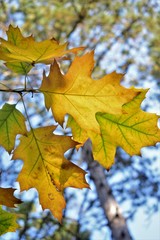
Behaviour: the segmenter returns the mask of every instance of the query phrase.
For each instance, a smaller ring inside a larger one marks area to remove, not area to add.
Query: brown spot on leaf
[[[54,200],[54,196],[53,193],[49,193],[48,196],[50,200]]]

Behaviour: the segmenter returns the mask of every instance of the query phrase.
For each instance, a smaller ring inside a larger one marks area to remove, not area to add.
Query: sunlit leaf
[[[121,113],[123,104],[129,101],[139,93],[133,89],[127,89],[120,85],[121,80],[123,75],[121,74],[113,73],[109,74],[98,80],[94,80],[90,77],[94,64],[93,56],[94,52],[91,52],[81,57],[76,57],[68,71],[66,75],[62,74],[56,61],[52,66],[48,77],[44,76],[40,91],[44,92],[46,108],[51,108],[54,116],[57,121],[61,124],[63,123],[65,114],[70,114],[84,130],[90,129],[94,130],[99,128],[95,116],[96,112]]]
[[[114,158],[116,147],[121,146],[129,155],[139,155],[142,147],[155,145],[156,143],[160,141],[160,131],[157,126],[158,118],[156,114],[145,112],[140,109],[140,103],[144,98],[145,94],[145,90],[140,96],[136,97],[130,102],[124,105],[123,108],[125,114],[114,114],[116,115],[105,113],[97,113],[96,117],[100,127],[101,133],[100,135],[96,137],[96,141],[93,140],[94,148],[94,154],[97,159],[99,155],[103,156],[104,161],[104,165],[108,168],[110,167],[110,160]],[[91,138],[94,139],[95,135]]]
[[[47,208],[51,210],[54,216],[60,221],[62,217],[62,211],[65,207],[65,201],[63,196],[63,192],[64,188],[69,187],[83,188],[88,186],[84,178],[85,172],[81,169],[69,161],[64,158],[64,153],[70,148],[75,147],[76,143],[72,141],[70,137],[64,136],[57,136],[52,133],[55,127],[52,126],[48,127],[44,127],[35,129],[28,133],[28,136],[22,136],[20,139],[20,144],[15,150],[13,155],[13,159],[22,159],[24,162],[24,166],[21,171],[17,180],[19,181],[20,185],[22,191],[27,190],[31,188],[36,188],[39,194],[39,198],[43,209]]]
[[[120,85],[121,80],[123,75],[121,74],[113,73],[109,74],[98,80],[93,80],[91,77],[91,72],[94,66],[93,51],[81,57],[76,57],[66,75],[63,75],[60,71],[59,66],[55,63],[51,68],[48,78],[44,75],[42,84],[39,90],[44,93],[45,99],[45,104],[48,109],[51,108],[55,119],[62,125],[65,114],[69,114],[69,118],[68,125],[72,130],[74,140],[78,142],[82,145],[88,138],[92,139],[93,146],[99,145],[98,137],[101,133],[99,124],[96,118],[96,113],[99,112],[111,114],[122,114],[126,112],[122,107],[125,103],[130,102],[134,97],[139,95],[141,91],[133,88],[127,89]],[[109,162],[104,164],[105,159],[103,159],[103,155],[99,154],[99,158],[94,158],[106,166],[111,166],[114,160],[114,156],[115,152],[112,152],[112,158]],[[94,148],[92,152],[96,152]]]
[[[8,40],[7,40],[0,38],[0,59],[5,61],[7,66],[17,73],[27,74],[28,71],[37,63],[45,63],[47,64],[52,63],[55,58],[60,58],[69,53],[76,53],[80,50],[85,49],[82,47],[75,48],[68,50],[66,50],[67,44],[68,43],[60,44],[54,39],[46,40],[40,42],[36,42],[32,36],[27,37],[23,37],[22,33],[18,27],[14,28],[11,24],[8,29],[7,34]]]
[[[15,104],[11,105],[6,103],[0,111],[0,145],[2,145],[9,153],[13,150],[15,143],[15,139],[17,134],[24,134],[27,132],[25,124],[25,119],[21,112],[20,111],[16,109],[16,105]]]

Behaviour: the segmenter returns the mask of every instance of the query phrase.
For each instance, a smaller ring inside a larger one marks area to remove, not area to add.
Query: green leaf
[[[15,139],[17,134],[21,134],[25,135],[27,132],[25,124],[25,119],[21,112],[16,109],[16,105],[15,104],[11,105],[6,103],[0,111],[0,145],[2,145],[9,153],[13,150],[15,142]]]
[[[16,214],[7,212],[8,211],[4,211],[0,205],[0,235],[4,234],[8,232],[12,232],[17,231],[15,230],[19,227],[17,223],[16,222]]]
[[[6,68],[8,68],[14,72],[19,74],[26,75],[27,75],[27,73],[31,70],[33,66],[28,63],[22,62],[15,62],[11,63],[9,62],[4,64],[8,67]]]

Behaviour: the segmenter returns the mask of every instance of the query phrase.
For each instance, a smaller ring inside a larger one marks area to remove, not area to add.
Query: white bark
[[[112,193],[112,191],[106,180],[106,175],[105,177],[104,169],[98,162],[93,160],[91,146],[90,142],[88,141],[83,148],[82,153],[83,160],[87,162],[89,171],[90,171],[90,175],[96,187],[97,192],[99,199],[99,200],[104,211],[106,217],[108,221],[108,225],[111,231],[112,235],[112,239],[117,240],[131,240],[132,238],[129,232],[126,222],[125,218],[123,216],[119,206]]]

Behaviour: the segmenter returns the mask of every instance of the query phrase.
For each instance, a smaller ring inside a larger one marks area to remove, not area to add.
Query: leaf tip
[[[109,172],[111,168],[112,167],[106,167],[107,172]]]

